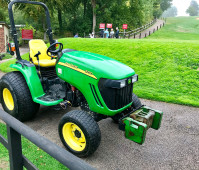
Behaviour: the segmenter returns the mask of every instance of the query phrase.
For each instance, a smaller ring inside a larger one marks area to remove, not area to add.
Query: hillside
[[[199,40],[199,17],[178,17],[174,18],[167,18],[167,20],[166,24],[164,28],[159,30],[150,36],[149,39],[163,39],[182,40]]]

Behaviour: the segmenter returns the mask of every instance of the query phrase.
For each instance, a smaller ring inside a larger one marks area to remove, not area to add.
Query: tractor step
[[[53,96],[46,94],[42,96],[34,99],[34,102],[47,106],[53,106],[58,104],[62,102],[64,100],[62,99],[55,99]]]
[[[163,112],[149,108],[149,107],[144,106],[137,110],[129,114],[129,116],[122,119],[122,123],[125,127],[125,136],[126,138],[135,142],[139,144],[143,144],[145,140],[147,130],[150,128],[152,128],[156,130],[158,130],[160,127],[163,114]]]

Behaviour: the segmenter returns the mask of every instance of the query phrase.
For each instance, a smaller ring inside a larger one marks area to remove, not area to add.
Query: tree
[[[170,8],[173,0],[161,0],[160,5],[161,9],[163,12],[167,10],[169,8]]]
[[[79,33],[80,36],[84,36],[86,34],[99,31],[99,30],[96,26],[100,23],[113,23],[113,28],[117,27],[121,28],[124,23],[129,25],[129,29],[133,29],[137,27],[141,26],[147,23],[153,19],[160,17],[165,10],[170,7],[172,0],[63,0],[29,0],[32,1],[39,1],[45,3],[48,7],[50,12],[53,32],[58,35],[65,36],[72,33],[72,34]],[[16,4],[14,8],[16,17],[15,16],[15,20],[17,24],[23,24],[28,23],[34,26],[41,34],[46,31],[46,25],[45,14],[43,8],[39,6],[34,5],[22,4]],[[0,0],[0,7],[1,5],[0,14],[0,18],[9,18],[5,15],[7,12],[7,5],[9,0]],[[4,11],[6,11],[4,15]]]
[[[186,13],[190,15],[191,16],[197,16],[199,11],[199,7],[197,2],[194,0],[192,0],[189,7],[186,11]]]
[[[0,0],[0,8],[1,6],[0,11],[0,21],[4,21],[7,22],[8,20],[8,12],[7,11],[8,5],[10,2],[10,0]]]
[[[154,18],[159,18],[162,14],[164,11],[165,11],[171,6],[172,0],[154,0],[153,9],[153,14]]]
[[[3,9],[1,7],[0,10],[0,21],[5,21],[6,19],[6,15]]]
[[[171,7],[165,11],[164,12],[162,15],[164,17],[176,17],[178,12],[176,7],[174,6]]]
[[[96,0],[91,0],[91,2],[93,10],[93,29],[92,30],[95,35],[96,21]]]

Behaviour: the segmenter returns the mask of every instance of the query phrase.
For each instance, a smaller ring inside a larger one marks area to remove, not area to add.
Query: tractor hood
[[[67,65],[71,68],[82,70],[88,72],[92,74],[99,79],[102,78],[104,78],[118,80],[126,78],[135,74],[134,70],[124,64],[120,62],[105,56],[97,54],[87,52],[79,51],[71,51],[73,52],[64,53],[60,60],[58,64],[63,64]]]

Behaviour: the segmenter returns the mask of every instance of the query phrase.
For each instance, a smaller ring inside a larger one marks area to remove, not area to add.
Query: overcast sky
[[[188,16],[188,14],[186,14],[186,11],[190,4],[191,0],[173,0],[173,5],[177,7],[178,11],[178,16]],[[198,3],[199,5],[199,0],[196,0]]]

